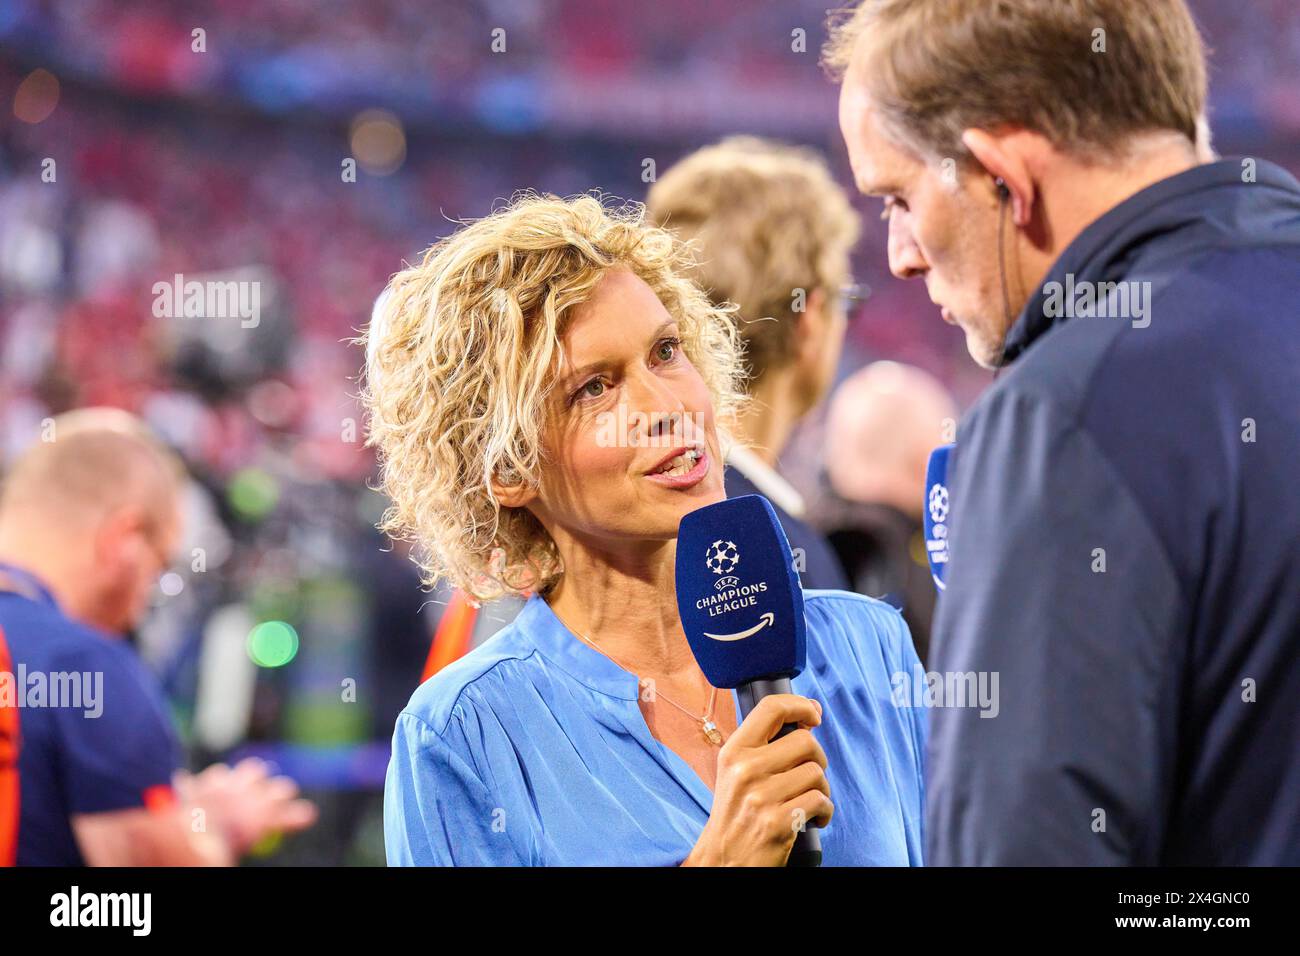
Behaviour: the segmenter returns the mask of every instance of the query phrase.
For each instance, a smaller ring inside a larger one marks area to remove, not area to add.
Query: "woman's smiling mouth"
[[[645,474],[646,478],[668,488],[679,490],[693,487],[707,476],[711,463],[708,455],[703,447],[684,449],[662,461],[655,471]]]

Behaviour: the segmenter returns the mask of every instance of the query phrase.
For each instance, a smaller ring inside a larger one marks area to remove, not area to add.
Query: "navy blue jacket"
[[[971,706],[934,708],[928,754],[927,862],[933,864],[1300,864],[1300,318],[1300,182],[1262,160],[1254,182],[1239,159],[1193,168],[1143,190],[1090,225],[1064,252],[1007,336],[1006,357],[1013,362],[962,422],[949,474],[952,505],[948,583],[937,613],[931,665],[940,673],[997,672],[999,699],[995,717]],[[1060,317],[1048,283],[1066,281],[1150,282],[1147,318]]]

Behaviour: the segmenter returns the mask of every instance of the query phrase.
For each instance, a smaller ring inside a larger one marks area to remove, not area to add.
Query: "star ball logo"
[[[730,541],[716,540],[706,551],[706,566],[717,575],[731,574],[740,562],[740,557],[736,544]]]
[[[949,557],[947,519],[950,513],[950,497],[947,487],[942,483],[936,482],[931,486],[927,498],[928,522],[925,545],[933,579],[937,588],[942,592],[946,587],[942,574]]]
[[[936,524],[945,522],[949,508],[949,497],[947,488],[943,485],[937,483],[931,488],[928,498],[928,504],[931,518]]]

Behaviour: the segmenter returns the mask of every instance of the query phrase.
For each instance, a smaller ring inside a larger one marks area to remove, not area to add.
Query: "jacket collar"
[[[1076,283],[1118,281],[1129,272],[1139,251],[1188,226],[1216,218],[1231,226],[1255,209],[1269,186],[1300,194],[1300,185],[1286,170],[1266,161],[1256,159],[1254,182],[1243,180],[1243,160],[1235,158],[1198,166],[1155,183],[1122,202],[1086,227],[1059,257],[1006,336],[1001,365],[1009,364],[1052,327],[1069,320],[1063,316],[1048,317],[1045,313],[1048,283],[1065,283],[1065,276],[1072,275]]]
[[[0,593],[7,592],[16,593],[30,600],[58,610],[58,604],[50,588],[36,575],[15,565],[0,562]]]
[[[726,455],[726,465],[734,468],[754,485],[756,489],[789,515],[799,518],[803,518],[806,508],[803,497],[787,480],[750,449],[737,443],[730,447]]]

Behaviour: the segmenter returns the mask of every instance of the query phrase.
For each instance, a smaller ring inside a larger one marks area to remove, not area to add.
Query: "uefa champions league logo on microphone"
[[[706,548],[705,564],[718,578],[713,584],[717,594],[696,601],[696,607],[707,611],[710,617],[727,614],[742,609],[757,606],[757,595],[768,591],[768,583],[764,581],[742,585],[739,577],[732,573],[740,563],[740,555],[736,543],[719,538]],[[773,625],[775,620],[775,614],[769,611],[761,614],[757,624],[739,631],[724,633],[703,632],[705,636],[718,641],[734,641],[746,639]]]
[[[734,542],[719,539],[713,542],[706,551],[705,565],[715,574],[722,576],[713,583],[716,591],[720,592],[737,587],[740,583],[739,578],[732,574],[740,560],[738,549]]]
[[[730,541],[724,541],[720,539],[713,542],[707,550],[705,562],[707,567],[717,575],[729,575],[740,562],[740,556],[736,545]]]
[[[940,446],[932,452],[927,466],[923,513],[924,523],[925,545],[932,578],[938,590],[943,591],[945,587],[946,568],[949,560],[949,529],[947,523],[952,514],[952,505],[947,479],[949,458],[956,446],[949,444]]]
[[[936,484],[931,488],[928,498],[928,505],[932,521],[937,524],[942,524],[946,519],[949,507],[948,489],[943,484]]]
[[[942,566],[947,564],[949,556],[947,520],[950,508],[949,492],[945,484],[936,481],[930,488],[927,498],[928,516],[930,520],[925,544],[931,566],[932,578],[937,588],[941,591],[945,590],[946,585],[940,570]]]

